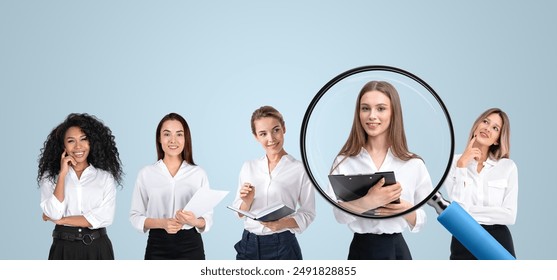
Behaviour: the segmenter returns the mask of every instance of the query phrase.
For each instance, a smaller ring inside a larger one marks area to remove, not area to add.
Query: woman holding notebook
[[[333,162],[331,174],[368,174],[383,171],[394,171],[397,183],[385,186],[383,178],[361,198],[350,201],[342,201],[336,197],[331,186],[328,195],[350,212],[357,214],[368,213],[371,209],[375,217],[388,216],[400,213],[414,206],[414,204],[425,199],[432,191],[431,179],[424,163],[419,156],[408,151],[403,124],[401,104],[397,90],[389,83],[382,81],[371,81],[364,85],[357,98],[352,127],[349,137]],[[426,221],[425,212],[421,209],[399,216],[383,219],[364,218],[341,210],[335,207],[333,211],[338,222],[347,225],[354,234],[349,250],[348,259],[413,259],[401,232],[407,228],[416,233]],[[390,203],[398,199],[399,203]]]
[[[132,199],[130,215],[130,220],[133,226],[141,232],[149,232],[145,255],[145,260],[158,259],[205,259],[204,247],[200,233],[207,232],[212,224],[212,210],[198,218],[190,211],[184,211],[183,209],[199,188],[209,187],[207,175],[201,167],[195,165],[192,154],[192,144],[189,126],[183,117],[175,113],[170,113],[163,117],[156,128],[156,145],[158,161],[143,168],[138,174]]]
[[[449,174],[444,184],[450,199],[457,202],[488,232],[505,248],[516,258],[511,233],[507,226],[515,223],[517,213],[518,183],[518,173],[516,164],[509,158],[510,152],[510,123],[507,114],[499,108],[491,108],[482,113],[473,124],[468,139],[468,144],[462,154],[455,155]],[[452,237],[450,259],[476,259],[456,238]]]
[[[244,229],[241,240],[234,247],[237,253],[236,259],[241,260],[302,259],[302,253],[294,233],[301,233],[311,224],[315,217],[315,207],[314,188],[301,162],[297,160],[286,152],[283,147],[286,128],[282,115],[274,108],[270,106],[263,106],[253,112],[251,119],[251,129],[255,138],[262,146],[266,155],[258,159],[245,162],[240,171],[238,191],[233,206],[243,211],[257,214],[274,206],[283,205],[297,212],[272,221],[265,222],[246,217],[238,212],[239,217],[244,218]]]

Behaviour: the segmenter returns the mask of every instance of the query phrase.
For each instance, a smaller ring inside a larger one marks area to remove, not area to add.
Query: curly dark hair
[[[124,175],[121,162],[112,131],[100,120],[95,116],[84,113],[80,114],[76,113],[72,113],[67,116],[65,120],[51,131],[46,140],[40,153],[39,160],[37,181],[39,182],[44,176],[48,179],[54,182],[60,171],[60,157],[64,150],[64,139],[66,131],[72,127],[79,127],[87,137],[89,141],[90,149],[87,162],[97,168],[111,173],[119,186],[122,186]]]

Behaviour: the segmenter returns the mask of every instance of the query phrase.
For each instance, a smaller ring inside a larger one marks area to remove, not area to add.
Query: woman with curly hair
[[[43,213],[43,220],[52,222],[56,225],[52,234],[53,239],[48,258],[53,260],[66,259],[114,259],[114,254],[111,242],[107,234],[106,227],[112,224],[115,210],[116,187],[122,184],[123,171],[114,137],[110,129],[95,117],[87,114],[80,114],[72,113],[48,135],[40,154],[37,180],[41,191],[41,206]]]

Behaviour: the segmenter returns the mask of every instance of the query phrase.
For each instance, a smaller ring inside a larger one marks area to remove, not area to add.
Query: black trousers
[[[512,256],[516,258],[512,237],[510,231],[506,225],[482,225],[482,227],[496,239]],[[477,260],[477,258],[453,236],[451,240],[450,250],[451,250],[450,260]]]
[[[105,229],[98,229],[92,230],[88,228],[74,227],[56,225],[53,234],[53,242],[51,246],[48,259],[51,260],[114,260],[114,254],[112,245]],[[98,238],[92,239],[87,236],[83,238],[84,236],[94,234],[99,236]]]
[[[168,234],[164,229],[151,229],[149,233],[145,255],[145,260],[205,260],[204,246],[201,235],[200,235],[195,228],[185,230],[181,230],[174,234]]]
[[[365,234],[354,233],[354,236],[350,245],[348,260],[411,260],[412,258],[410,251],[401,233],[387,234],[373,234],[369,233]]]
[[[242,239],[234,245],[234,247],[237,253],[236,258],[238,260],[302,260],[302,255],[300,246],[295,235],[289,231],[286,231],[269,235],[257,235],[244,230],[242,234]]]

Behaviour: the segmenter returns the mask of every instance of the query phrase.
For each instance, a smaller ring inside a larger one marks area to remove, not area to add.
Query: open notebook
[[[226,207],[245,216],[254,220],[266,222],[269,221],[274,221],[282,218],[292,214],[296,211],[295,210],[283,204],[276,204],[255,213],[241,210],[237,208],[230,206]]]

